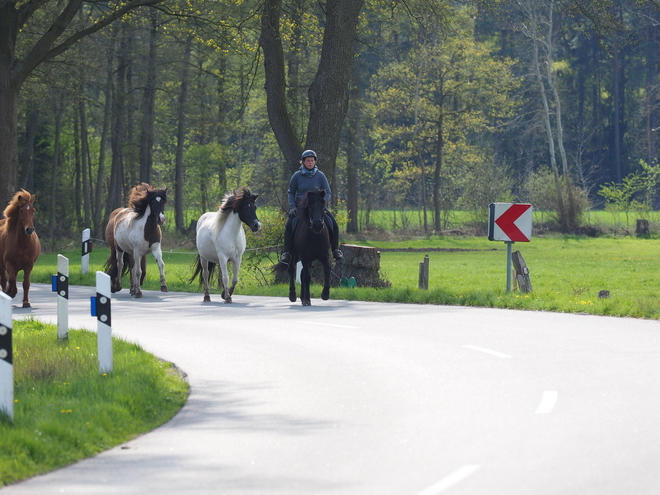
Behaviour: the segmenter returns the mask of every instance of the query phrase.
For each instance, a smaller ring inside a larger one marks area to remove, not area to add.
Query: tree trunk
[[[51,170],[50,193],[49,231],[51,245],[51,250],[55,252],[55,232],[57,220],[57,188],[58,170],[60,166],[61,149],[60,151],[61,123],[63,114],[67,104],[63,100],[63,96],[55,103],[55,123],[52,166]]]
[[[112,108],[113,106],[112,102],[113,56],[117,30],[114,30],[108,47],[106,73],[106,79],[104,113],[104,117],[99,148],[99,159],[95,189],[95,202],[93,218],[94,230],[97,238],[104,238],[104,230],[105,218],[103,218],[102,200],[104,188],[105,174],[105,160],[108,136],[111,123]],[[106,210],[106,217],[112,211]]]
[[[112,158],[110,176],[110,185],[108,193],[106,212],[110,212],[123,205],[125,193],[124,156],[124,150],[126,139],[126,129],[125,125],[126,117],[126,76],[127,62],[126,57],[127,53],[126,48],[126,30],[122,28],[122,38],[120,43],[117,72],[116,73],[116,83],[113,94],[112,103],[112,127],[111,140]]]
[[[441,221],[441,204],[440,197],[441,193],[440,182],[441,172],[443,161],[444,144],[443,133],[443,107],[441,102],[439,110],[440,113],[437,124],[438,128],[437,134],[436,151],[436,164],[434,170],[433,201],[434,211],[434,229],[437,234],[442,230]]]
[[[347,118],[348,124],[347,149],[347,162],[346,166],[347,180],[347,197],[348,223],[345,230],[350,233],[355,233],[359,231],[358,216],[359,201],[358,200],[358,191],[359,151],[361,114],[360,85],[358,65],[354,64],[353,73],[349,111]]]
[[[33,102],[28,102],[28,106],[26,114],[26,139],[24,164],[21,170],[21,175],[19,187],[33,192],[34,178],[34,158],[39,114]]]
[[[87,126],[84,101],[81,96],[79,103],[80,132],[81,150],[82,187],[83,199],[83,223],[85,228],[89,228],[91,221],[91,187],[89,163],[89,148]]]
[[[319,66],[314,80],[309,88],[310,118],[308,123],[306,148],[314,149],[318,154],[319,168],[325,172],[333,189],[332,202],[336,206],[337,198],[336,161],[342,128],[348,108],[350,83],[355,49],[355,42],[358,19],[364,0],[327,0],[326,5],[326,22]]]
[[[180,92],[178,102],[177,144],[176,152],[175,175],[175,221],[176,229],[180,232],[184,232],[185,228],[183,215],[184,209],[184,162],[183,160],[186,131],[186,106],[188,94],[188,87],[189,69],[191,57],[192,43],[192,37],[188,37],[185,42]]]
[[[147,65],[147,73],[142,102],[142,121],[140,145],[140,166],[139,181],[151,184],[152,180],[155,113],[156,81],[157,31],[157,14],[155,10],[150,13],[151,21],[151,26],[149,44],[149,53]]]
[[[11,84],[6,78],[2,77],[4,71],[0,71],[0,137],[0,178],[0,213],[5,207],[17,189],[18,173],[18,114],[19,88]]]
[[[282,4],[282,0],[265,0],[261,23],[261,30],[259,42],[264,54],[265,86],[269,122],[291,174],[299,167],[299,159],[302,149],[289,115],[286,102],[286,82],[284,53],[280,31],[280,19]]]

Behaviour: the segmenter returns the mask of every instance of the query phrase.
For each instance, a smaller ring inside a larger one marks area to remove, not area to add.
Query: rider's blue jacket
[[[293,174],[290,180],[288,191],[288,202],[291,209],[296,207],[300,198],[305,196],[307,192],[314,190],[325,190],[325,200],[326,204],[330,204],[331,194],[330,186],[326,177],[316,166],[310,171],[302,164],[300,169]]]

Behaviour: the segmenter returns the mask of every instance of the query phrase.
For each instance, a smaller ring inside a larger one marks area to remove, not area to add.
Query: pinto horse
[[[30,286],[30,275],[34,265],[40,255],[41,249],[40,241],[34,226],[34,209],[35,196],[27,191],[22,189],[15,194],[3,213],[5,218],[0,220],[0,283],[2,290],[12,298],[16,297],[17,291],[16,277],[19,271],[23,271],[23,308],[31,307],[28,295]]]
[[[106,229],[106,240],[110,246],[110,255],[105,264],[106,273],[111,276],[111,292],[119,292],[122,288],[122,275],[130,268],[130,294],[137,298],[142,298],[141,285],[144,279],[145,263],[146,254],[150,252],[155,258],[159,268],[160,274],[161,291],[168,292],[164,271],[164,263],[162,257],[161,245],[162,235],[160,226],[165,222],[164,212],[167,189],[156,189],[145,183],[132,189],[128,199],[128,207],[115,209],[110,215]]]
[[[204,282],[204,302],[210,302],[209,285],[209,279],[213,274],[216,264],[220,265],[219,283],[223,289],[221,295],[226,303],[232,303],[232,295],[237,284],[242,257],[246,247],[246,238],[241,223],[245,224],[254,232],[258,231],[261,226],[256,213],[257,208],[255,204],[258,194],[252,194],[246,187],[226,194],[217,212],[206,212],[198,220],[196,230],[196,243],[198,255],[195,261],[195,270],[190,282],[200,277],[200,282]],[[233,274],[232,285],[229,287],[228,262],[233,262]]]
[[[311,264],[316,260],[322,264],[324,275],[324,284],[321,297],[324,301],[329,299],[331,266],[330,261],[330,244],[329,229],[325,215],[325,190],[308,191],[306,196],[301,199],[294,222],[294,228],[290,262],[288,264],[278,263],[273,267],[273,271],[280,274],[288,271],[290,284],[289,293],[289,301],[296,302],[295,274],[297,261],[302,261],[300,298],[303,306],[311,306],[310,284],[311,280]]]

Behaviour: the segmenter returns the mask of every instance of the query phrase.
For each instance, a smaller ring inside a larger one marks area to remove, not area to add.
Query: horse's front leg
[[[160,277],[161,292],[168,292],[168,289],[165,277],[164,270],[164,266],[165,266],[162,255],[162,251],[159,242],[152,247],[152,253],[157,263],[159,269]]]
[[[24,274],[22,288],[23,286],[23,301],[22,308],[30,308],[31,306],[29,299],[30,279],[32,269],[31,267],[23,270]]]
[[[7,295],[13,299],[17,293],[17,287],[16,283],[17,273],[12,263],[8,263],[6,266],[7,280],[6,287],[4,291]]]
[[[239,272],[242,261],[242,256],[239,255],[236,260],[233,261],[232,266],[233,275],[232,280],[232,284],[229,290],[229,296],[231,297],[233,294],[236,286],[239,280]]]
[[[233,287],[229,288],[228,260],[226,257],[219,256],[219,272],[218,276],[219,280],[222,290],[221,296],[225,303],[231,303],[232,301],[231,294],[233,290]]]
[[[324,284],[321,296],[322,300],[328,300],[330,292],[330,283],[331,267],[328,259],[323,263],[324,277]]]
[[[303,306],[311,306],[311,298],[310,289],[311,277],[310,264],[304,263],[301,274],[301,294],[300,298]]]
[[[297,298],[295,284],[296,264],[298,264],[294,262],[294,259],[292,259],[289,264],[288,269],[290,286],[289,289],[289,299],[291,302],[295,302]]]

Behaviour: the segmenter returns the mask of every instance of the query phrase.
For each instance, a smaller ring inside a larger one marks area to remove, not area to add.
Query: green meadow
[[[527,294],[506,290],[507,249],[505,243],[488,241],[485,237],[451,236],[429,236],[417,239],[392,241],[344,240],[349,243],[373,247],[381,251],[381,276],[392,284],[390,288],[378,289],[364,287],[331,289],[331,299],[362,300],[388,302],[477,306],[635,317],[660,319],[660,240],[653,238],[639,238],[632,236],[607,236],[595,237],[547,235],[535,237],[528,243],[513,243],[512,250],[522,254],[529,269],[533,291]],[[274,285],[268,268],[277,260],[277,252],[257,254],[248,247],[235,295],[263,295],[287,297],[287,286]],[[165,250],[166,276],[171,291],[201,292],[201,288],[190,280],[195,253],[189,250]],[[100,270],[108,255],[108,249],[95,245],[91,258],[89,275],[80,275],[80,251],[61,252],[70,259],[70,283],[80,285],[94,285],[95,271]],[[43,254],[33,271],[33,281],[50,283],[50,275],[56,272],[56,254]],[[429,256],[429,290],[417,289],[419,266],[425,255]],[[159,290],[157,266],[149,255],[147,276],[144,289]],[[598,293],[604,289],[610,292],[610,297],[598,299]],[[320,287],[312,287],[312,297],[320,297]],[[125,276],[124,287],[129,282]]]

